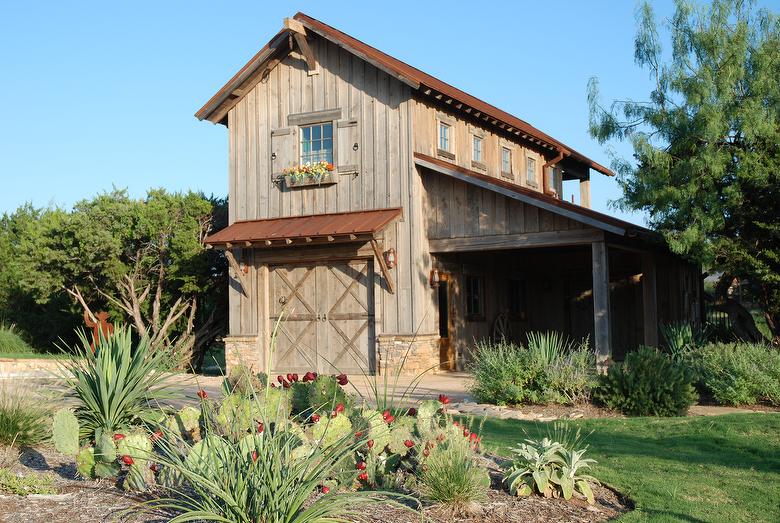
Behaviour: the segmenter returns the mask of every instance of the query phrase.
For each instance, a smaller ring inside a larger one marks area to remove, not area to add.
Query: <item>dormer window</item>
[[[319,162],[333,163],[333,126],[332,122],[301,126],[300,129],[300,165],[313,164]]]
[[[440,121],[439,124],[439,150],[447,152],[452,152],[452,127],[448,124],[444,122]]]

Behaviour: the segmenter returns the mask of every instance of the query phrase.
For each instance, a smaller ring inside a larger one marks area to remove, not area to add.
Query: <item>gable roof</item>
[[[502,195],[566,217],[592,227],[624,237],[637,237],[644,240],[655,241],[662,240],[659,234],[651,230],[611,216],[520,186],[464,168],[452,163],[420,153],[414,153],[414,160],[416,165]]]
[[[446,83],[320,21],[299,12],[293,17],[308,30],[336,44],[410,86],[418,94],[446,104],[478,119],[563,156],[564,162],[573,161],[606,175],[613,176],[612,171],[571,148],[521,119]],[[226,113],[251,89],[243,87],[262,74],[265,66],[290,51],[288,29],[283,28],[194,115],[199,119],[206,119],[215,123],[224,123]]]

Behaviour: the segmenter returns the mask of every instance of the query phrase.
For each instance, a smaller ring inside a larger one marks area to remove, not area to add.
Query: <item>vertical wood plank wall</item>
[[[230,144],[229,175],[229,221],[397,207],[404,207],[403,219],[384,231],[383,248],[395,247],[398,259],[393,275],[397,283],[396,294],[379,293],[376,300],[377,332],[412,333],[418,330],[430,292],[420,276],[423,226],[414,223],[422,216],[420,196],[422,189],[412,160],[412,107],[409,87],[339,47],[319,37],[309,39],[318,63],[319,74],[310,75],[300,54],[296,50],[270,71],[267,79],[259,83],[228,114]],[[271,130],[288,127],[287,115],[340,108],[344,119],[358,120],[360,162],[358,175],[338,175],[338,184],[294,189],[272,184]],[[244,250],[242,259],[250,268],[251,291],[249,297],[242,295],[234,284],[230,292],[230,334],[256,334],[262,326],[258,324],[257,286],[256,267],[251,250]],[[433,329],[433,319],[429,319],[421,332]],[[381,277],[381,271],[375,269],[375,281]]]

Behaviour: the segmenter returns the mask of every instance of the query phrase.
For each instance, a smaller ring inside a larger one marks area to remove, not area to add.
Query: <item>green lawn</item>
[[[651,521],[656,522],[780,522],[780,414],[736,414],[727,416],[676,418],[591,419],[572,422],[586,433],[594,431],[588,438],[590,457],[599,460],[593,475],[630,497],[636,504],[636,510],[621,518],[621,522]],[[499,454],[508,455],[507,447],[524,438],[524,431],[534,436],[547,433],[548,428],[543,423],[488,419],[484,426],[483,441]]]
[[[69,354],[57,353],[16,353],[0,352],[0,358],[17,359],[69,359],[73,356]]]

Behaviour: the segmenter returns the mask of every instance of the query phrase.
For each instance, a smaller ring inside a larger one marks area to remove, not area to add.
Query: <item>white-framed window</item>
[[[452,152],[452,126],[442,121],[439,121],[439,141],[438,148],[443,151]]]
[[[535,185],[536,183],[536,158],[528,157],[526,161],[526,178],[528,183]]]
[[[503,176],[512,177],[512,152],[510,148],[503,146],[501,148],[501,172]]]
[[[300,165],[317,163],[323,161],[333,164],[333,122],[326,122],[302,126],[300,128]]]
[[[472,161],[480,163],[484,162],[483,153],[484,141],[482,137],[476,135],[472,135]]]

